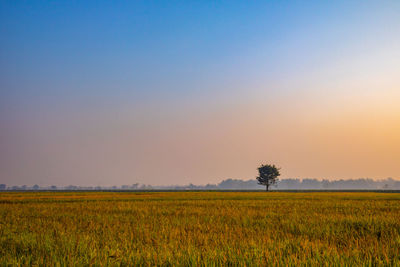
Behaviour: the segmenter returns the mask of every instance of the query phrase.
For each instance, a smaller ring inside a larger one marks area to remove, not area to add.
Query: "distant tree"
[[[136,184],[132,184],[131,188],[137,190],[139,186],[139,183],[134,183]]]
[[[387,185],[386,183],[383,187],[383,189],[387,190],[389,187],[388,183]]]
[[[258,182],[258,184],[267,186],[266,187],[266,191],[268,191],[270,186],[273,185],[275,185],[278,180],[279,175],[280,177],[279,167],[278,169],[275,165],[271,165],[267,164],[266,165],[262,165],[258,168],[259,174],[260,175],[256,178]]]
[[[35,184],[32,188],[34,190],[39,190],[40,189],[39,185]]]
[[[316,179],[303,179],[302,182],[302,188],[305,189],[321,189],[322,185],[321,187],[321,182]]]
[[[322,188],[325,189],[329,189],[331,186],[331,184],[329,180],[322,180],[321,184],[322,182]]]
[[[79,187],[72,185],[70,185],[64,188],[67,190],[77,190],[78,188]]]
[[[217,189],[217,185],[213,184],[207,184],[205,187],[205,189]]]
[[[6,184],[0,184],[0,190],[6,190]]]
[[[53,190],[57,190],[57,186],[53,185],[49,187],[51,188],[49,189]]]
[[[190,190],[193,190],[197,187],[193,184],[191,182],[188,186],[189,191]]]

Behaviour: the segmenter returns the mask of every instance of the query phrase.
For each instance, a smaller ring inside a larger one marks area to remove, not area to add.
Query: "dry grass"
[[[344,265],[400,265],[400,194],[368,193],[348,193],[218,192],[168,192],[138,193],[88,192],[50,193],[0,193],[0,265],[44,265],[48,266],[83,265],[210,265]]]

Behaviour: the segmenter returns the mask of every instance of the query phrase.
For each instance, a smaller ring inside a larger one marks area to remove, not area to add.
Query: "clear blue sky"
[[[399,111],[392,102],[399,97],[400,1],[394,1],[69,1],[0,1],[0,115],[1,129],[0,180],[8,184],[125,184],[137,182],[156,184],[215,182],[225,178],[252,178],[259,162],[273,161],[282,166],[286,177],[344,178],[400,176],[399,158],[392,158],[400,142],[396,137]],[[349,151],[348,145],[337,150],[337,144],[351,143],[350,139],[367,128],[382,129],[375,135],[363,136],[347,158],[338,156]],[[382,154],[389,158],[376,168],[364,169],[363,162],[376,161]],[[371,151],[364,150],[367,143],[375,144]],[[374,113],[384,125],[370,119]],[[336,164],[346,165],[342,172],[337,171]],[[162,170],[154,170],[151,164],[159,164]],[[325,132],[327,120],[333,129]],[[361,155],[376,153],[376,158]],[[353,129],[353,121],[362,122]],[[307,162],[304,154],[312,154]],[[318,168],[308,162],[317,162]]]

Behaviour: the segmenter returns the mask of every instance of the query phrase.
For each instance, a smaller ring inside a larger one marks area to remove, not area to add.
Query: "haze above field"
[[[190,2],[162,1],[148,2],[0,1],[0,183],[20,185],[104,185],[141,183],[146,184],[198,184],[217,183],[224,179],[254,179],[260,162],[275,163],[282,168],[282,178],[354,179],[364,177],[379,179],[390,177],[400,179],[400,1],[349,1],[239,2]]]

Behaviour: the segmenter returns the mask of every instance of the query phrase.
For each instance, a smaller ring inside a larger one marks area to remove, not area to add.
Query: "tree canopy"
[[[266,191],[268,191],[270,186],[276,184],[280,175],[280,168],[279,168],[274,165],[267,164],[263,164],[258,168],[259,174],[259,175],[256,179],[260,185],[265,185],[266,187]]]

